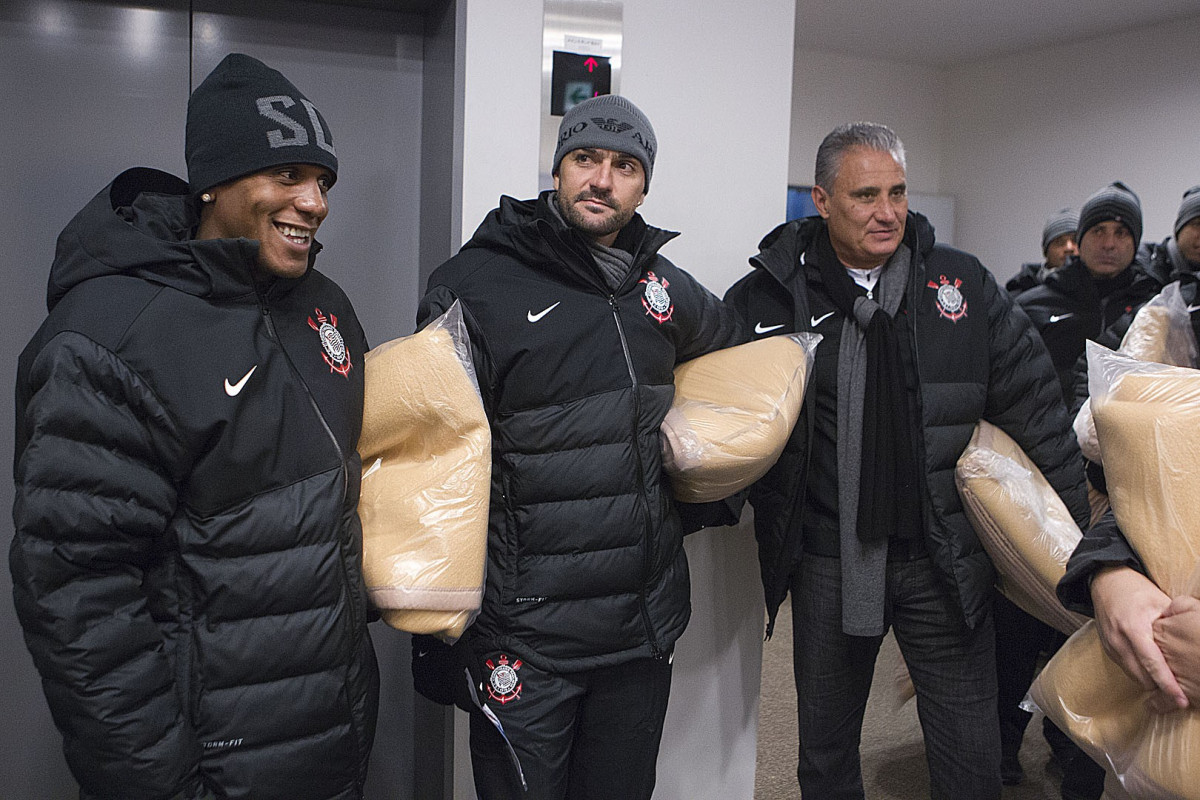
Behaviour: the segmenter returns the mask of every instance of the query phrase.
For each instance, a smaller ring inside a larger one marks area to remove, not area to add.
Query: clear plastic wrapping
[[[433,634],[452,644],[478,615],[483,593],[491,467],[491,435],[476,381],[469,341],[458,302],[444,315],[416,334],[387,342],[366,354],[363,426],[358,445],[363,467],[359,513],[363,528],[364,572],[370,597],[390,626],[413,633]]]
[[[1148,576],[1168,595],[1197,594],[1200,569],[1200,381],[1200,370],[1139,361],[1088,343],[1089,372],[1095,422],[1113,510],[1122,531],[1146,567]],[[1094,623],[1089,623],[1069,640],[1043,671],[1030,693],[1038,706],[1094,758],[1109,768],[1132,797],[1189,800],[1200,798],[1200,711],[1192,708],[1163,715],[1151,713],[1145,705],[1146,692],[1105,655]]]
[[[664,470],[669,477],[675,497],[683,502],[698,503],[724,499],[755,482],[776,463],[800,413],[815,348],[822,338],[819,334],[804,333],[766,338],[704,355],[680,365],[675,370],[675,399],[660,429]]]
[[[1122,340],[1117,352],[1138,360],[1184,367],[1197,367],[1198,351],[1187,305],[1182,297],[1179,283],[1175,282],[1166,287],[1140,309]],[[1081,407],[1074,422],[1074,429],[1084,456],[1094,463],[1103,463],[1092,415],[1090,396]],[[1089,395],[1094,391],[1089,378]]]
[[[1085,622],[1085,618],[1064,608],[1055,596],[1055,587],[1065,573],[1066,563],[1083,535],[1063,503],[1037,467],[1008,435],[987,421],[980,421],[970,442],[957,463],[955,478],[968,517],[997,569],[997,586],[1003,594],[1024,610],[1064,633],[1072,633]]]

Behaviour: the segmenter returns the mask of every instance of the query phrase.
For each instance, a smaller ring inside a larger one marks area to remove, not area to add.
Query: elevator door
[[[0,454],[12,453],[12,384],[17,356],[45,315],[45,288],[57,233],[82,206],[125,167],[151,166],[185,177],[183,154],[187,94],[229,52],[246,52],[281,70],[319,107],[329,123],[339,160],[339,180],[330,194],[330,213],[318,236],[325,246],[317,266],[340,283],[353,301],[372,345],[412,331],[419,288],[420,172],[424,19],[420,13],[304,2],[113,1],[3,0],[0,4],[0,158],[2,164],[0,234],[5,285],[3,314],[8,334],[0,342],[6,389],[0,393]],[[5,677],[0,697],[0,795],[25,800],[62,800],[78,794],[13,611],[10,574],[0,568],[0,670]],[[380,720],[368,791],[371,799],[412,795],[412,695],[408,672],[408,637],[373,624],[384,683]],[[0,544],[11,541],[12,483],[0,480]],[[396,3],[391,8],[420,7],[413,3]]]

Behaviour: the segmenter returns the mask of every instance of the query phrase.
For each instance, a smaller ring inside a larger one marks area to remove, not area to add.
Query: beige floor
[[[928,776],[914,700],[897,708],[891,669],[899,653],[893,637],[887,636],[876,669],[875,682],[867,708],[862,737],[862,759],[866,794],[869,800],[922,800],[929,797]],[[765,643],[760,707],[755,800],[793,800],[800,796],[795,775],[797,744],[795,716],[795,691],[792,679],[791,613],[787,602],[780,611],[772,640]],[[1050,751],[1041,736],[1040,714],[1030,722],[1021,756],[1027,779],[1019,786],[1004,788],[1003,800],[1059,800],[1058,779],[1046,770]]]

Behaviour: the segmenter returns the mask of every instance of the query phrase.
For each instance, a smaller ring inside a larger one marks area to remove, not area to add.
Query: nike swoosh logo
[[[1058,315],[1052,315],[1048,318],[1050,323],[1055,323],[1060,321],[1074,316],[1075,314],[1072,312],[1064,314]]]
[[[769,326],[763,326],[761,322],[760,322],[755,325],[754,332],[757,334],[763,334],[783,327],[783,323]]]
[[[235,384],[231,384],[227,377],[224,382],[224,387],[226,394],[230,397],[236,397],[242,390],[251,376],[257,368],[256,364]]]
[[[558,301],[535,315],[532,311],[527,311],[527,318],[530,323],[535,323],[541,320],[546,315],[556,308],[560,303],[562,301]]]
[[[822,322],[834,314],[835,312],[832,311],[825,314],[820,317],[810,317],[810,327],[815,328]]]
[[[1190,314],[1200,309],[1200,305],[1189,305],[1186,310]]]

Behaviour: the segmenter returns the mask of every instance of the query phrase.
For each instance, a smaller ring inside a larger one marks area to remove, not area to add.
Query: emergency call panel
[[[551,114],[559,118],[576,105],[589,98],[612,93],[612,67],[608,56],[554,50],[552,61],[551,90]]]

